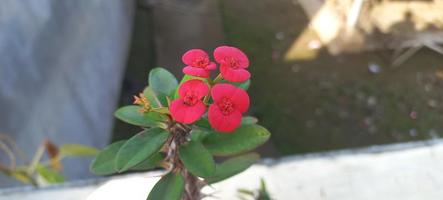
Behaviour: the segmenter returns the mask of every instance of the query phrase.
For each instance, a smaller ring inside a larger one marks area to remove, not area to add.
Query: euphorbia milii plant
[[[134,104],[120,108],[115,112],[115,116],[122,121],[141,127],[141,131],[127,140],[118,141],[104,148],[91,164],[91,171],[99,175],[107,175],[129,171],[140,171],[158,168],[164,168],[164,175],[149,193],[147,200],[199,200],[206,196],[200,191],[205,186],[219,182],[245,170],[259,159],[258,154],[249,152],[267,141],[271,134],[263,127],[257,124],[257,119],[246,115],[250,105],[250,98],[247,92],[250,82],[251,75],[247,70],[249,59],[239,48],[227,46],[222,46],[215,49],[213,54],[216,62],[212,62],[208,54],[200,49],[192,49],[184,53],[182,60],[184,64],[183,73],[185,74],[180,82],[169,72],[162,68],[154,68],[149,74],[149,86],[138,96],[134,96]],[[212,79],[211,74],[217,67],[219,63],[220,73]],[[214,161],[214,157],[226,157],[223,162],[218,163]]]

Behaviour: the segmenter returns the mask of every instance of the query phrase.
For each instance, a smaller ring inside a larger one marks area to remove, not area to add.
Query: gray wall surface
[[[47,0],[3,0],[0,4],[0,133],[6,134],[12,137],[30,157],[41,142],[47,138],[57,144],[76,143],[95,146],[100,148],[105,146],[110,140],[113,122],[112,114],[116,107],[129,44],[133,20],[134,0],[91,0],[69,1]],[[92,176],[88,171],[89,159],[72,159],[65,162],[64,172],[70,180]],[[0,187],[16,185],[16,182],[0,175]],[[5,155],[0,151],[0,160],[5,161]]]

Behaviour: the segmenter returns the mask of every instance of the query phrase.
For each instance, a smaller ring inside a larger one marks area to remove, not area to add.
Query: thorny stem
[[[185,144],[190,136],[191,128],[184,124],[180,123],[173,123],[169,126],[169,130],[172,135],[166,144],[166,149],[167,155],[165,161],[169,163],[170,168],[169,171],[181,173],[185,180],[185,188],[184,193],[182,196],[182,200],[199,200],[203,198],[203,194],[201,192],[202,187],[205,186],[205,183],[197,177],[190,173],[184,166],[180,159],[178,150],[181,145]]]

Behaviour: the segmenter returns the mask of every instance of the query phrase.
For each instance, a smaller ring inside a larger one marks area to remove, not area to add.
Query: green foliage
[[[203,143],[208,150],[214,155],[222,156],[226,156],[240,153],[252,150],[266,142],[269,139],[270,135],[269,131],[265,128],[259,125],[253,124],[249,124],[247,125],[243,125],[235,130],[234,132],[227,134],[220,133],[214,132],[208,135],[203,141]]]
[[[194,128],[191,132],[191,140],[193,141],[197,141],[201,142],[209,133],[202,129],[196,128]]]
[[[117,154],[121,147],[125,144],[125,140],[121,141],[119,141],[112,144],[108,146],[98,154],[96,158],[92,161],[90,168],[90,169],[94,174],[101,175],[107,175],[112,174],[117,172],[115,168],[115,159]]]
[[[212,129],[207,117],[205,116],[203,117],[196,122],[195,121],[195,125],[199,127],[200,128],[202,128],[208,130],[212,130]]]
[[[23,170],[16,170],[8,172],[7,171],[6,175],[10,176],[23,183],[28,184],[30,183],[35,184],[33,178],[27,174],[27,172]]]
[[[148,127],[160,127],[164,126],[164,122],[167,120],[167,116],[164,115],[156,112],[142,113],[139,112],[140,106],[132,105],[128,106],[125,106],[117,110],[114,115],[119,119],[127,123],[132,124],[137,126]]]
[[[241,88],[245,90],[248,90],[250,86],[251,82],[251,80],[249,79],[246,81],[241,83],[237,83],[235,84],[236,86]]]
[[[152,88],[148,86],[148,87],[145,88],[143,92],[144,95],[150,103],[153,108],[157,108],[162,107],[162,105],[160,101],[155,93],[152,89]]]
[[[174,120],[168,108],[171,100],[178,97],[177,87],[180,87],[174,76],[166,70],[161,68],[154,68],[149,75],[149,86],[144,89],[142,97],[136,97],[136,103],[142,106],[135,105],[122,107],[115,112],[115,116],[124,122],[143,127],[148,127],[152,129],[146,129],[126,141],[121,141],[111,145],[98,154],[91,166],[91,171],[99,175],[106,175],[131,170],[148,170],[159,166],[168,169],[168,174],[162,177],[149,194],[147,200],[180,200],[185,190],[185,181],[189,180],[192,184],[186,194],[191,196],[190,192],[200,188],[203,183],[198,177],[204,178],[206,182],[211,184],[228,178],[245,170],[259,159],[258,154],[253,153],[235,157],[218,164],[214,160],[213,156],[225,156],[243,153],[251,150],[261,145],[269,139],[270,133],[264,128],[256,124],[258,120],[254,117],[246,116],[242,118],[242,125],[233,132],[228,134],[215,132],[212,128],[206,114],[194,124],[182,124]],[[214,80],[185,75],[179,85],[191,79],[199,79],[211,86],[216,83],[225,82],[220,75]],[[93,154],[92,150],[76,147],[72,147],[64,150],[72,155]],[[247,91],[250,84],[250,79],[242,83],[230,83]],[[205,104],[211,104],[210,96],[205,96],[203,100]],[[141,109],[148,112],[139,113]],[[165,146],[166,141],[170,142]]]
[[[96,156],[99,152],[99,150],[95,148],[88,146],[77,144],[64,144],[59,147],[60,155],[63,156]]]
[[[48,183],[52,183],[50,184],[57,183],[63,183],[65,179],[63,175],[56,171],[50,169],[42,165],[38,165],[36,169],[38,174]]]
[[[160,162],[165,158],[161,153],[155,153],[155,154],[151,156],[147,159],[145,160],[133,167],[131,167],[131,170],[137,171],[148,170],[152,169],[158,166],[159,166]]]
[[[115,163],[115,167],[117,171],[121,172],[125,171],[147,159],[159,150],[163,145],[166,141],[169,136],[169,134],[166,130],[158,128],[152,128],[154,129],[145,130],[139,133],[128,140],[120,149],[117,154]]]
[[[244,125],[251,124],[256,124],[258,121],[258,119],[254,117],[250,116],[247,116],[242,118],[242,122],[240,122]]]
[[[260,187],[258,190],[254,191],[246,189],[238,189],[239,197],[241,200],[252,199],[250,198],[257,200],[272,200],[272,199],[268,191],[267,190],[266,184],[263,178],[261,178],[260,181]]]
[[[181,146],[179,150],[180,159],[189,171],[196,176],[203,177],[208,177],[214,174],[216,168],[214,160],[212,156],[204,146],[200,142],[196,141],[190,141],[185,145]]]
[[[250,86],[251,82],[251,80],[249,79],[244,82],[236,83],[229,82],[225,80],[222,81],[222,83],[228,83],[236,86],[237,87],[238,87],[244,90],[248,90]]]
[[[163,105],[167,105],[167,97],[169,98],[173,98],[174,93],[178,85],[178,82],[174,75],[165,69],[163,68],[155,68],[150,71],[149,76],[149,85],[155,93],[160,101]]]
[[[224,180],[237,174],[245,170],[255,163],[260,158],[258,154],[254,153],[250,153],[250,154],[243,155],[232,158],[229,159],[221,163],[216,165],[216,171],[214,175],[210,177],[205,179],[207,183],[211,184]]]
[[[271,198],[269,192],[268,192],[265,180],[263,178],[261,179],[260,180],[260,184],[259,195],[259,199],[262,200],[271,200]]]
[[[185,181],[183,177],[180,173],[169,173],[161,178],[156,184],[151,191],[147,199],[148,200],[180,200],[184,190]]]

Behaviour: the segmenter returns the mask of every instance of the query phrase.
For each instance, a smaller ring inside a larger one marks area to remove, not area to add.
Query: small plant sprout
[[[65,144],[58,146],[49,140],[47,139],[43,141],[35,151],[35,152],[31,159],[17,146],[13,139],[5,134],[0,134],[0,153],[5,153],[9,159],[9,164],[0,162],[0,173],[25,184],[30,184],[36,187],[62,183],[66,180],[62,173],[63,166],[61,161],[66,158],[77,157],[89,157],[98,155],[99,150],[88,146],[77,144]]]

